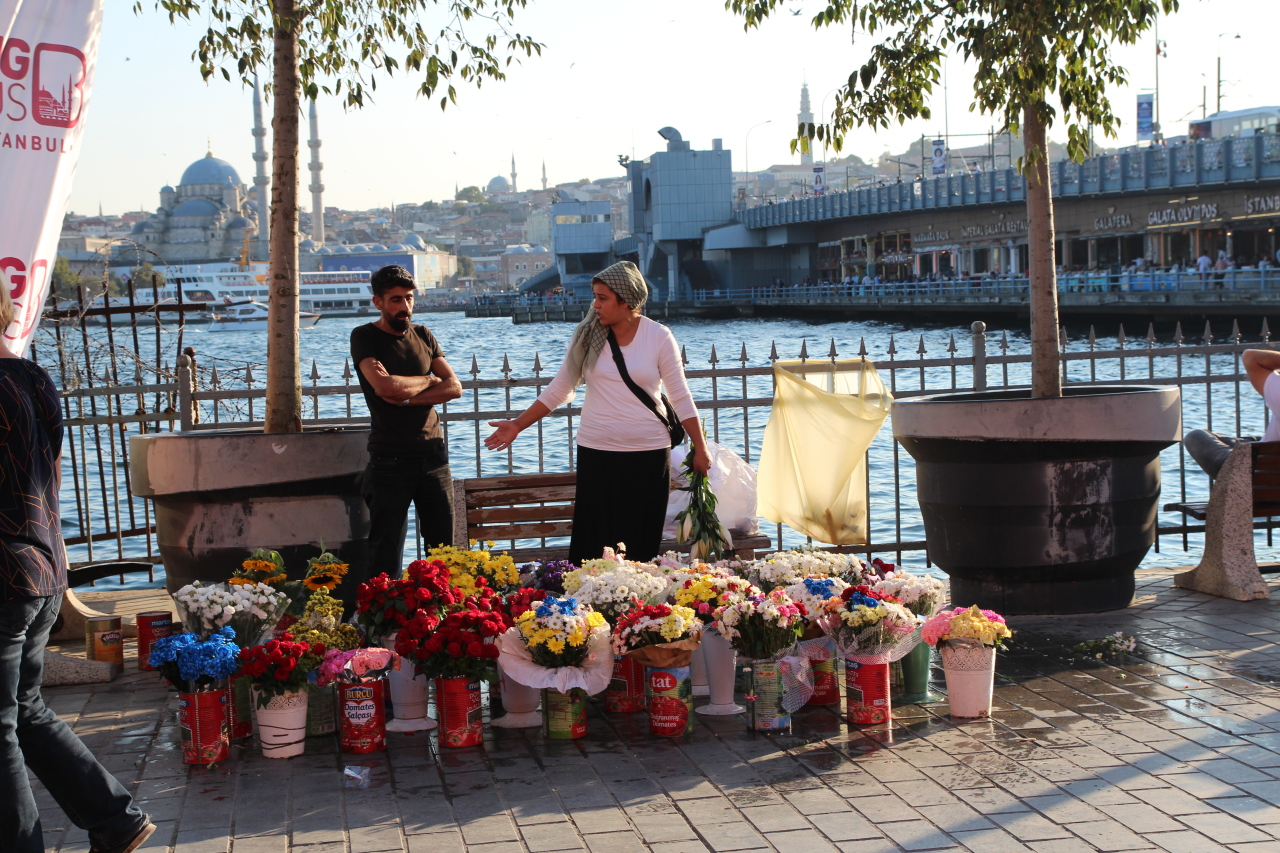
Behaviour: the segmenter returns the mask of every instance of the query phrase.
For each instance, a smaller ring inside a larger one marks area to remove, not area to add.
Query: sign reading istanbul
[[[22,203],[7,205],[0,215],[0,286],[8,286],[17,319],[0,333],[10,350],[25,355],[49,289],[54,258],[81,142],[100,34],[104,0],[0,0],[0,114],[5,119],[0,134],[0,183],[9,199],[19,199]]]
[[[1149,211],[1147,221],[1148,226],[1195,222],[1214,219],[1218,218],[1218,204],[1199,204],[1180,207],[1169,207],[1164,209]]]
[[[1027,230],[1026,220],[1009,220],[979,225],[965,226],[960,231],[961,237],[975,237],[1022,233]]]
[[[1254,196],[1246,197],[1245,204],[1245,214],[1249,215],[1263,213],[1273,213],[1280,212],[1280,195],[1274,195],[1270,196]]]

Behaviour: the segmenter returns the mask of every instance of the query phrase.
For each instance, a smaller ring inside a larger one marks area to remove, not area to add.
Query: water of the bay
[[[720,320],[672,320],[669,324],[687,354],[689,370],[709,367],[713,348],[720,367],[739,366],[745,346],[746,366],[765,367],[774,348],[780,358],[796,358],[804,345],[810,358],[826,358],[833,344],[840,358],[855,357],[863,344],[885,380],[901,391],[971,387],[969,368],[935,368],[889,371],[891,343],[899,360],[946,357],[953,351],[963,359],[973,352],[969,326],[907,324],[872,320],[819,323],[779,319]],[[447,359],[463,379],[500,379],[505,360],[515,378],[532,376],[536,357],[547,377],[559,366],[574,325],[569,323],[515,325],[506,318],[468,318],[459,313],[420,314],[415,319],[431,328],[445,349]],[[873,542],[922,540],[924,535],[916,498],[912,459],[893,443],[888,422],[869,449],[870,519]],[[266,332],[209,332],[207,326],[187,326],[181,345],[194,348],[204,371],[215,365],[224,384],[235,384],[245,364],[252,364],[257,388],[265,378]],[[1183,415],[1186,429],[1208,424],[1211,409],[1216,430],[1248,435],[1263,432],[1265,412],[1259,397],[1245,385],[1237,401],[1231,385],[1219,385],[1208,394],[1205,385],[1185,385]],[[350,330],[369,318],[325,318],[315,328],[302,331],[300,351],[305,386],[343,384]],[[708,433],[757,466],[769,408],[755,407],[704,413]],[[520,437],[509,458],[516,472],[569,470],[569,436],[561,421],[546,428],[541,448],[532,430]],[[454,477],[506,473],[509,456],[476,450],[488,430],[455,423],[448,436]],[[1145,343],[1131,340],[1125,375],[1130,379],[1205,372],[1203,356],[1147,360]],[[698,399],[772,396],[770,376],[741,379],[692,379],[691,388]],[[453,411],[521,409],[535,397],[532,389],[469,391],[449,408]],[[1201,536],[1191,535],[1185,552],[1181,536],[1165,536],[1143,565],[1182,565],[1199,559]],[[1011,320],[1005,327],[994,321],[986,334],[988,355],[1027,353],[1030,344],[1024,327]],[[1184,498],[1180,450],[1175,444],[1162,455],[1164,502]],[[1185,500],[1207,500],[1208,481],[1188,458]],[[323,398],[319,416],[343,416],[347,410],[345,397]],[[1235,372],[1234,356],[1213,356],[1206,368],[1215,374]],[[929,571],[923,551],[902,553],[902,562],[912,570]],[[161,337],[162,360],[173,363],[177,335],[170,329]],[[1097,362],[1096,379],[1119,377],[1119,361]],[[1115,330],[1098,329],[1096,348],[1108,351],[1116,346]],[[154,362],[154,335],[142,334],[140,348],[144,361]],[[780,544],[785,548],[806,544],[803,536],[784,527]],[[1008,383],[1026,384],[1026,365],[1008,367]],[[1256,542],[1259,560],[1277,558],[1260,531]],[[1070,350],[1086,350],[1085,329],[1072,329]],[[1071,380],[1089,379],[1090,368],[1082,363],[1069,369]],[[1158,346],[1169,344],[1174,329],[1157,327]],[[989,384],[1005,383],[1001,367],[988,368]],[[68,477],[64,479],[64,506],[75,506]],[[762,519],[762,531],[778,540],[778,526]],[[1161,524],[1182,523],[1177,513],[1160,513]],[[367,414],[358,393],[351,408],[356,417]],[[103,511],[96,493],[89,499],[95,517]],[[95,481],[98,475],[92,458],[83,473]],[[224,408],[221,420],[237,420],[236,414]],[[303,402],[308,416],[315,414],[310,399]]]

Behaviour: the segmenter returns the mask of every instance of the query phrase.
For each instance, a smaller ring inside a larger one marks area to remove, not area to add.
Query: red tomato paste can
[[[362,754],[383,751],[386,747],[386,718],[384,698],[384,681],[380,679],[365,683],[352,683],[338,682],[340,733],[340,748],[345,753]]]
[[[170,636],[173,632],[173,617],[169,611],[155,611],[138,614],[136,618],[137,630],[137,653],[138,669],[143,670],[152,670],[157,669],[149,664],[149,659],[152,644],[159,638]]]
[[[855,725],[873,725],[885,723],[891,720],[889,664],[863,664],[850,660],[846,660],[846,672],[847,720]]]
[[[219,689],[210,691],[179,694],[179,722],[184,764],[205,765],[227,760],[229,752],[229,726],[227,689]]]
[[[838,703],[840,698],[840,690],[837,675],[837,663],[833,656],[828,658],[811,661],[814,684],[813,693],[805,705],[826,705]]]
[[[550,689],[542,690],[543,730],[544,736],[550,739],[575,739],[583,737],[587,734],[587,707],[585,691],[580,688],[574,688],[567,692]]]
[[[469,681],[466,677],[436,678],[436,695],[440,745],[448,747],[467,747],[481,744],[483,733],[481,686],[479,681]]]
[[[605,711],[613,713],[632,713],[645,710],[646,698],[644,666],[629,655],[615,656],[612,678],[605,694]]]
[[[693,727],[693,711],[691,671],[689,666],[678,667],[646,668],[647,700],[651,735],[677,737],[691,732]]]

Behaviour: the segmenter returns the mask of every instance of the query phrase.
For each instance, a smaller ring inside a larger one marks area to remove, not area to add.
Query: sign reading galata
[[[1180,207],[1170,207],[1165,209],[1149,211],[1148,216],[1147,226],[1157,225],[1194,222],[1218,218],[1218,204],[1214,204],[1199,204]]]

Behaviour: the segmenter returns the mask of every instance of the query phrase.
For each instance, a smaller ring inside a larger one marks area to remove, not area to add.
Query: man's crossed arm
[[[442,357],[434,358],[431,364],[431,373],[420,376],[405,376],[389,374],[382,363],[375,358],[369,357],[359,363],[358,368],[369,382],[378,396],[392,405],[402,405],[406,400],[408,405],[431,405],[459,398],[462,393],[461,384],[448,362]]]

